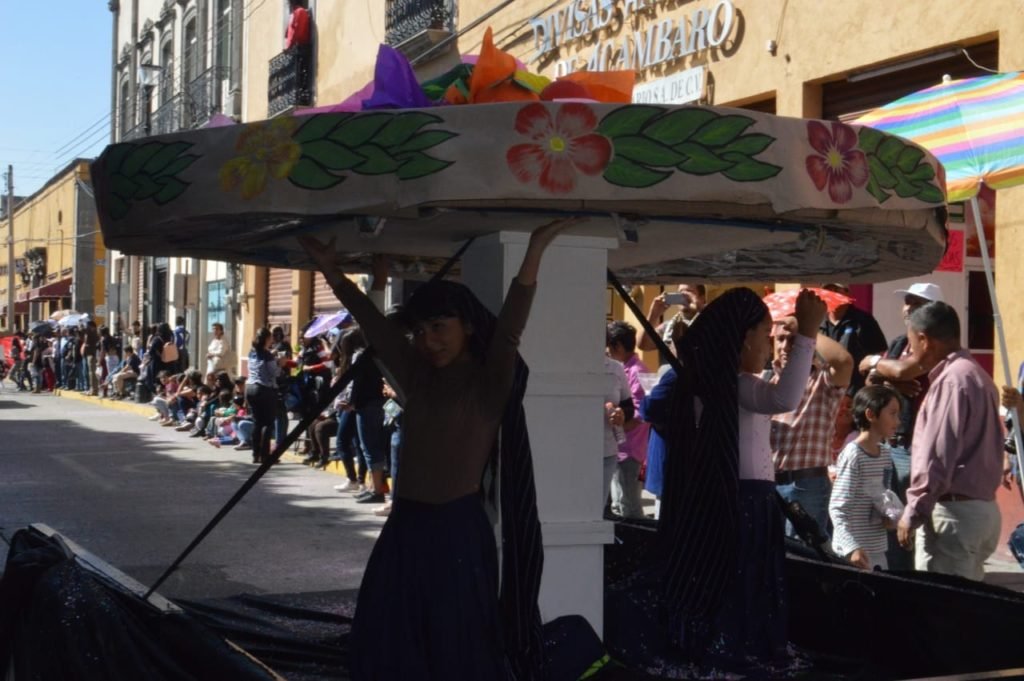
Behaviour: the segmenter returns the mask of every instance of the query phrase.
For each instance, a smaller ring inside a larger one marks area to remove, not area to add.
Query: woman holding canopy
[[[532,232],[525,257],[496,319],[464,285],[434,280],[418,288],[405,307],[406,322],[414,338],[410,345],[404,328],[384,316],[356,286],[336,269],[334,241],[324,244],[308,236],[299,239],[338,297],[360,325],[377,361],[403,404],[402,482],[365,571],[353,622],[352,679],[476,679],[486,681],[535,678],[541,660],[540,618],[536,602],[542,566],[542,550],[530,454],[522,405],[527,370],[516,352],[531,305],[542,255],[552,240],[575,220],[569,219],[548,223]],[[492,528],[482,502],[481,481],[485,468],[501,449],[503,575],[499,600],[497,555]],[[386,263],[378,256],[374,266],[374,278],[386,276]]]

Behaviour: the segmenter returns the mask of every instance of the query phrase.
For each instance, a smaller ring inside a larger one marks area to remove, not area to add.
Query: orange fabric
[[[592,98],[600,102],[609,103],[620,103],[627,104],[632,103],[632,97],[636,75],[634,71],[623,71],[591,72],[582,71],[569,74],[558,79],[577,83],[585,87],[589,92]]]
[[[484,103],[522,101],[539,101],[539,96],[512,81],[517,68],[515,59],[509,54],[499,49],[494,45],[492,28],[488,28],[485,33],[480,54],[470,80],[470,93],[469,102],[474,103]]]

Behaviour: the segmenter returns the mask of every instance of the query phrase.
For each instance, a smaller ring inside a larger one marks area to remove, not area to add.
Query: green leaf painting
[[[171,142],[148,141],[140,143],[124,143],[111,146],[104,154],[104,168],[110,188],[107,198],[107,211],[114,220],[123,219],[135,203],[151,200],[158,205],[164,205],[177,198],[191,185],[177,177],[195,162],[199,156],[185,153],[194,145],[187,142]]]
[[[418,179],[442,171],[454,162],[436,158],[426,153],[457,136],[456,132],[428,127],[444,121],[441,117],[417,111],[395,113],[381,112],[348,115],[339,119],[337,114],[312,115],[292,137],[301,146],[301,156],[287,177],[295,186],[312,190],[327,190],[343,182],[349,173],[371,176],[395,174],[400,180]]]
[[[897,137],[887,135],[870,127],[861,127],[858,133],[858,148],[865,154],[868,164],[869,176],[866,189],[879,203],[884,203],[894,194],[901,198],[915,198],[928,203],[941,203],[945,200],[943,188],[937,184],[935,168],[926,160],[924,152],[917,147]]]
[[[609,113],[598,125],[597,132],[610,138],[615,156],[604,172],[604,180],[619,186],[641,188],[653,186],[669,178],[676,171],[694,175],[721,174],[736,182],[757,182],[769,179],[781,172],[781,167],[754,158],[769,148],[776,138],[763,133],[745,133],[756,121],[748,116],[718,113],[704,108],[692,107],[670,109],[652,106],[626,106]]]

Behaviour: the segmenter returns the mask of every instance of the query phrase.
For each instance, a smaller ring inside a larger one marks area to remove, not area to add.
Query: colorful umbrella
[[[762,299],[768,307],[773,321],[778,321],[784,318],[795,314],[796,299],[801,289],[795,288],[769,294]],[[809,288],[826,303],[827,309],[831,312],[844,305],[852,304],[856,299],[827,289],[817,288]]]
[[[947,202],[969,201],[973,213],[991,300],[1006,385],[1013,385],[1003,326],[996,295],[992,267],[985,238],[977,195],[982,183],[996,190],[1024,183],[1024,73],[1016,72],[954,81],[945,78],[941,84],[899,99],[860,118],[856,122],[915,142],[928,150],[940,160],[946,171]],[[912,186],[913,178],[899,171],[898,165],[884,180],[900,195],[901,187]],[[1024,465],[1024,451],[1019,425],[1015,417],[1013,429],[1020,464]],[[886,142],[877,149],[877,157],[884,157]],[[877,178],[873,177],[868,191]]]
[[[334,313],[317,315],[312,321],[303,334],[303,338],[314,338],[327,332],[341,324],[352,320],[351,314],[344,310]]]
[[[994,189],[1010,187],[1024,182],[1024,80],[1024,73],[1018,72],[953,81],[947,80],[938,85],[901,98],[860,118],[856,122],[911,140],[931,151],[945,166],[947,202],[965,201],[976,195],[981,182]],[[893,177],[896,183],[906,178]]]

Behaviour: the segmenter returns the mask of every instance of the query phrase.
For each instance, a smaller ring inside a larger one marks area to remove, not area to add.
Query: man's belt
[[[827,465],[818,467],[806,468],[801,469],[776,471],[775,478],[777,484],[789,484],[798,480],[810,478],[822,477],[826,477],[828,473]]]
[[[948,493],[940,496],[937,501],[945,503],[949,502],[972,501],[976,498],[965,495],[952,493]]]

